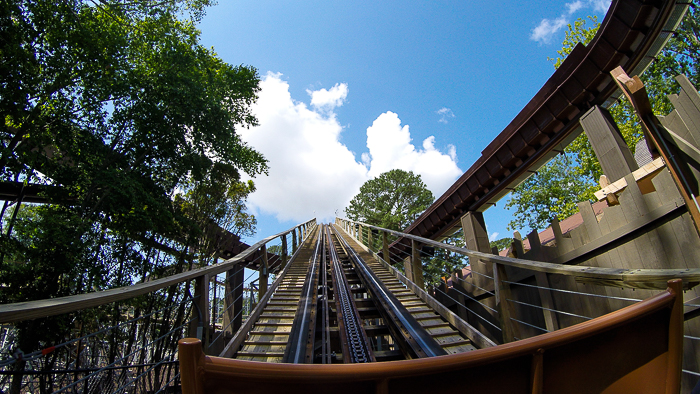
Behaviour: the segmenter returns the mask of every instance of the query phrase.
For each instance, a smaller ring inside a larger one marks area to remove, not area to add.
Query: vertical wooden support
[[[262,262],[259,269],[259,299],[261,300],[267,291],[268,285],[268,275],[269,277],[268,268],[269,268],[268,263],[268,258],[267,254],[266,245],[264,245],[260,248],[260,252],[262,256]]]
[[[370,228],[368,228],[368,248],[373,251],[374,251],[373,239],[372,234],[372,229]]]
[[[388,235],[386,231],[382,231],[382,242],[383,258],[387,263],[391,264],[391,259],[389,254],[389,250]]]
[[[559,329],[558,319],[555,312],[553,312],[554,308],[554,303],[550,290],[545,290],[550,288],[549,281],[546,273],[540,272],[535,272],[536,283],[537,283],[540,298],[543,309],[543,313],[545,321],[546,329],[551,332]]]
[[[297,248],[297,240],[296,229],[295,229],[291,231],[292,237],[292,254],[294,254],[296,252]]]
[[[243,286],[244,270],[243,266],[235,266],[226,272],[225,292],[224,303],[224,319],[223,326],[225,327],[229,325],[224,331],[234,335],[240,327],[242,322],[243,290]]]
[[[281,236],[281,249],[282,247],[281,253],[282,265],[280,270],[282,270],[286,267],[288,259],[287,250],[287,243],[286,234],[285,234]]]
[[[413,282],[422,289],[425,289],[424,283],[422,265],[420,256],[421,244],[416,241],[412,239],[411,242],[412,251],[411,260],[413,278]]]
[[[193,304],[193,310],[194,318],[190,324],[188,330],[190,337],[195,337],[200,339],[205,348],[208,346],[209,334],[209,315],[210,311],[209,306],[209,275],[203,275],[195,279],[195,290]]]
[[[508,280],[505,268],[502,264],[497,264],[493,263],[494,286],[499,314],[499,319],[503,337],[503,342],[506,343],[516,340],[516,336],[520,337],[517,326],[511,318],[514,317],[512,306],[508,300],[513,298],[511,293],[510,286],[507,282]]]
[[[488,237],[485,226],[483,215],[481,212],[467,212],[461,219],[464,235],[466,249],[487,253],[491,253]],[[478,275],[473,276],[473,280],[477,286],[484,288],[491,284],[483,275],[492,276],[492,268],[490,263],[486,263],[479,260],[474,261],[470,259],[471,270],[482,275]]]
[[[632,154],[616,124],[607,110],[598,106],[594,106],[580,118],[580,123],[584,130],[599,161],[604,174],[610,179],[614,181],[619,179],[636,170],[638,166]]]
[[[243,305],[244,299],[243,295],[244,291],[244,282],[245,274],[243,266],[234,268],[230,271],[233,276],[231,285],[234,290],[232,296],[234,303],[233,309],[234,311],[234,315],[232,327],[232,331],[234,334],[239,330],[242,325],[243,319]]]
[[[407,278],[413,282],[414,281],[412,269],[412,261],[411,263],[412,257],[410,256],[406,256],[403,261],[404,265],[404,270]]]

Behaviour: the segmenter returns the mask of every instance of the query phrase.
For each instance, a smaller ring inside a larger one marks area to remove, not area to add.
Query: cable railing
[[[497,343],[505,343],[541,335],[588,321],[638,302],[665,288],[668,280],[675,278],[682,279],[684,290],[688,290],[700,283],[700,269],[633,269],[554,264],[502,256],[470,250],[453,244],[457,238],[449,238],[453,243],[440,242],[351,220],[337,218],[336,224],[374,255],[378,259],[392,265],[394,269],[416,284],[424,282],[422,288],[468,323]],[[685,352],[692,352],[700,337],[700,333],[694,331],[697,323],[687,325],[685,337]],[[698,301],[684,303],[686,321],[697,320]],[[387,245],[397,241],[405,243],[410,252],[400,255]],[[683,374],[700,376],[696,363],[683,369]],[[444,269],[436,271],[436,264]]]
[[[217,264],[203,267],[125,287],[66,297],[10,304],[0,306],[0,392],[13,393],[51,392],[58,393],[127,393],[140,392],[159,393],[170,392],[179,385],[179,362],[177,356],[177,341],[185,337],[195,337],[201,339],[206,354],[218,354],[230,338],[243,324],[267,289],[267,282],[282,270],[317,224],[314,219],[262,240],[233,257]],[[28,348],[26,339],[37,329],[51,330],[53,339]]]

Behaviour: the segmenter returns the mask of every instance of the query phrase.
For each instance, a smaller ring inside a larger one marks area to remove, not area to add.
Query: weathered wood
[[[535,275],[537,285],[540,298],[542,307],[544,308],[543,313],[547,330],[551,332],[560,329],[555,311],[555,307],[551,293],[549,282],[547,278],[547,274],[538,271]]]
[[[630,150],[616,124],[607,110],[598,106],[594,106],[580,118],[580,122],[600,163],[602,169],[606,176],[611,179],[618,179],[623,177],[637,169],[638,167]]]
[[[287,239],[286,234],[281,236],[281,245],[282,251],[281,249],[282,264],[280,268],[280,270],[284,269],[286,266],[288,261],[287,250]]]
[[[684,163],[680,163],[675,159],[678,150],[665,142],[663,136],[665,129],[654,115],[643,82],[636,76],[630,78],[620,66],[610,72],[613,79],[628,97],[641,121],[647,137],[651,139],[666,163],[693,219],[696,230],[700,235],[700,209],[694,195],[698,183],[690,184],[689,170]]]
[[[269,267],[268,262],[267,250],[265,244],[260,249],[261,254],[262,258],[262,262],[259,269],[259,298],[257,299],[262,299],[265,294],[267,293],[269,272],[268,271]]]
[[[504,343],[512,342],[518,339],[522,339],[516,322],[511,319],[515,316],[512,305],[509,299],[513,299],[508,281],[505,266],[498,264],[493,264],[494,284],[499,315],[499,320],[502,332]]]
[[[390,262],[391,260],[389,252],[388,234],[384,231],[382,231],[382,249],[383,257],[386,261]]]
[[[599,237],[584,245],[569,252],[552,259],[550,262],[557,264],[576,264],[590,259],[616,247],[632,239],[638,234],[644,231],[658,226],[678,216],[686,211],[685,206],[682,201],[674,201],[664,206],[635,219],[603,236]]]
[[[210,276],[206,274],[196,278],[195,283],[195,289],[193,305],[195,309],[195,316],[189,327],[190,336],[193,336],[201,340],[205,349],[208,347],[209,341],[210,310],[209,295],[209,286]]]
[[[416,285],[422,289],[425,289],[423,274],[420,252],[422,246],[416,240],[412,240],[412,250],[411,261],[412,269],[413,281]]]

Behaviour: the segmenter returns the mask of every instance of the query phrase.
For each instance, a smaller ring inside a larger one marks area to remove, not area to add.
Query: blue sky
[[[555,57],[563,39],[567,24],[578,18],[596,14],[601,22],[610,2],[597,0],[517,2],[437,1],[251,1],[219,0],[219,4],[210,8],[200,24],[202,45],[213,48],[228,63],[256,66],[263,80],[260,98],[254,108],[261,126],[241,131],[242,138],[270,159],[270,175],[254,178],[258,190],[250,197],[249,206],[258,219],[258,234],[248,241],[254,241],[315,217],[327,223],[339,214],[365,181],[396,167],[419,173],[437,198],[480,156],[482,150],[509,123],[555,71],[547,57]],[[501,238],[511,233],[505,229],[511,214],[502,208],[508,196],[484,214],[491,237]]]

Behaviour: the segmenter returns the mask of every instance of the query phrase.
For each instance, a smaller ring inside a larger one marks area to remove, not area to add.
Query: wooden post
[[[383,257],[386,262],[390,264],[391,264],[391,259],[389,254],[389,250],[388,235],[386,231],[383,231],[382,233]]]
[[[623,138],[621,133],[609,112],[605,109],[597,106],[594,106],[580,118],[580,123],[586,134],[599,161],[604,174],[610,179],[617,180],[638,169],[638,166],[629,148]]]
[[[370,228],[368,228],[368,248],[372,251],[374,251],[373,239],[372,234],[372,229]]]
[[[281,255],[282,261],[282,265],[281,269],[283,269],[286,267],[288,258],[287,253],[287,243],[286,234],[285,234],[281,236],[281,242],[282,248]]]
[[[472,211],[466,213],[461,219],[465,241],[465,248],[473,250],[490,254],[491,250],[482,212]],[[468,293],[482,293],[478,288],[487,289],[492,287],[497,290],[498,286],[487,277],[495,277],[493,265],[488,262],[470,258],[470,265],[473,272],[471,279],[473,286],[470,287]],[[476,319],[468,319],[470,323],[482,332],[489,332],[495,338],[500,334],[490,325],[484,324],[483,320],[474,318]],[[500,313],[496,313],[489,309],[482,309],[481,317],[485,319],[500,321]],[[495,310],[498,310],[498,297],[487,297],[482,300],[482,302]]]
[[[406,256],[403,261],[404,265],[404,270],[407,278],[413,282],[414,280],[412,269],[412,263],[411,261],[412,257],[410,256]]]
[[[509,284],[504,282],[508,281],[505,266],[493,263],[494,286],[499,314],[499,319],[503,337],[503,342],[506,343],[516,340],[516,336],[520,336],[519,331],[514,321],[510,320],[514,316],[511,304],[507,299],[513,299]]]
[[[259,270],[260,274],[259,275],[259,300],[263,297],[267,291],[268,285],[268,259],[267,254],[266,245],[263,245],[260,249],[262,256],[262,263]]]
[[[226,272],[225,292],[224,303],[224,318],[223,327],[230,326],[224,331],[235,335],[242,322],[243,291],[244,269],[243,265],[235,266],[234,267]]]
[[[461,221],[463,229],[466,249],[474,250],[485,253],[491,253],[491,250],[482,212],[469,212],[462,217]],[[480,287],[485,288],[492,284],[483,275],[492,276],[492,268],[490,263],[486,263],[479,260],[474,260],[470,259],[471,270],[482,275],[476,275],[472,277],[476,285]]]
[[[203,275],[195,279],[194,308],[193,307],[194,318],[190,324],[188,329],[189,333],[188,336],[200,339],[204,347],[207,348],[209,341],[209,312],[209,275]]]
[[[193,338],[185,338],[178,341],[178,351],[180,363],[181,387],[183,393],[201,394],[205,393],[203,382],[200,372],[203,367],[200,362],[204,360],[202,352],[202,342]]]
[[[412,267],[413,278],[413,282],[422,289],[425,289],[424,283],[422,266],[421,262],[420,253],[421,245],[416,241],[412,239],[411,241],[412,249],[411,263]]]
[[[293,255],[296,251],[297,249],[297,242],[296,229],[295,229],[291,231],[292,237],[292,251]]]

